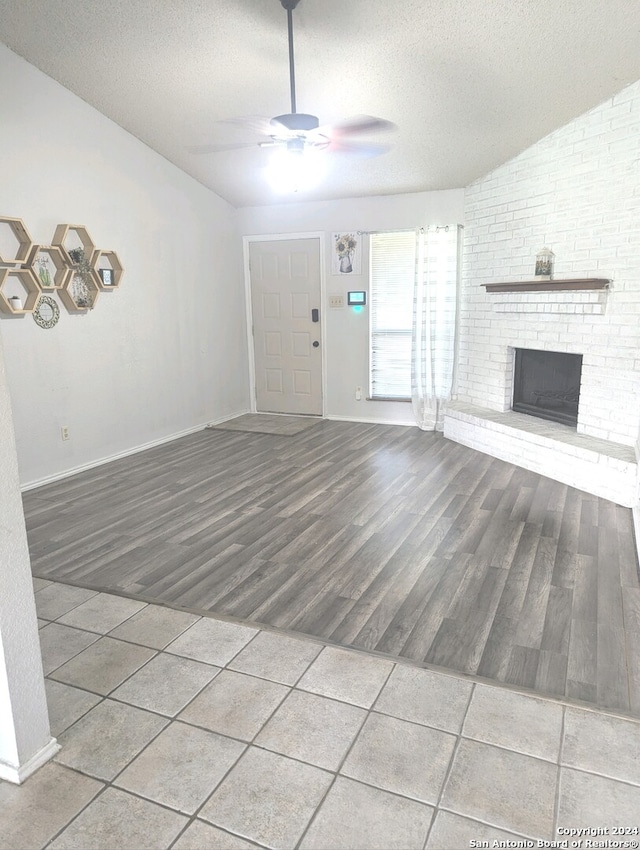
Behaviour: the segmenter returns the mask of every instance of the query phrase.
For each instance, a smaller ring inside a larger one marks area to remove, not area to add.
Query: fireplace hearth
[[[576,427],[577,423],[582,363],[582,355],[516,348],[515,355],[514,385],[512,407],[514,411]]]

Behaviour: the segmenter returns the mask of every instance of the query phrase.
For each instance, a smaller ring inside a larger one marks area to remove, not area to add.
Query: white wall
[[[18,477],[17,461],[10,399],[6,381],[2,345],[0,340],[0,552],[0,778],[20,783],[37,767],[53,755],[59,748],[50,735],[34,598],[25,526]]]
[[[368,309],[359,314],[346,307],[339,309],[328,309],[328,296],[340,294],[345,295],[349,289],[368,289],[368,257],[365,243],[361,276],[331,274],[332,233],[344,232],[408,229],[429,224],[457,224],[463,221],[464,189],[444,191],[346,199],[336,201],[290,204],[245,208],[238,211],[239,228],[243,236],[316,232],[325,232],[325,301],[323,313],[326,337],[325,353],[327,394],[325,404],[327,416],[339,418],[351,418],[366,421],[414,423],[409,403],[375,402],[365,400],[368,390]],[[363,388],[363,400],[355,401],[355,389],[358,385]]]
[[[466,189],[464,279],[459,400],[495,410],[508,409],[513,346],[584,354],[578,425],[578,433],[631,446],[637,441],[640,410],[640,81],[551,135]],[[503,296],[485,293],[482,283],[532,279],[536,254],[545,244],[556,254],[555,278],[607,277],[613,281],[604,312],[579,293]]]
[[[0,215],[22,218],[36,243],[49,244],[58,223],[83,224],[98,247],[115,250],[126,270],[119,291],[103,293],[89,315],[71,316],[62,306],[59,324],[51,330],[40,329],[31,317],[0,319],[17,439],[21,481],[23,485],[158,441],[249,409],[248,372],[241,241],[235,225],[233,208],[58,84],[0,44],[0,77],[3,81],[0,116]],[[72,439],[61,442],[60,426],[68,425]]]

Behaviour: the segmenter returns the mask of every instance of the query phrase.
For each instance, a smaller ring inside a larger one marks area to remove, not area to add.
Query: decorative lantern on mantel
[[[554,254],[550,248],[545,247],[536,254],[535,274],[535,278],[550,280],[553,278],[553,272]]]

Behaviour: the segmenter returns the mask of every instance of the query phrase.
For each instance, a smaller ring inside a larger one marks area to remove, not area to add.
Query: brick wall
[[[578,433],[632,446],[636,444],[640,420],[640,81],[608,101],[555,132],[466,189],[460,361],[457,399],[500,412],[509,409],[514,346],[584,354]],[[578,277],[611,277],[612,285],[607,295],[564,293],[544,298],[542,294],[486,294],[482,283],[533,279],[536,252],[546,245],[555,252],[555,279]]]

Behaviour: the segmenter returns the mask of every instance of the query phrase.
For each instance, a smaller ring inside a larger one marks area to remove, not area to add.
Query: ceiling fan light
[[[293,155],[297,154],[302,155],[305,153],[305,142],[303,138],[296,137],[291,139],[287,140],[286,145],[286,149],[288,153]]]
[[[272,188],[280,194],[287,194],[307,190],[318,184],[324,175],[324,171],[322,158],[317,152],[303,145],[292,145],[288,143],[286,147],[282,147],[274,151],[267,167],[267,177]]]

